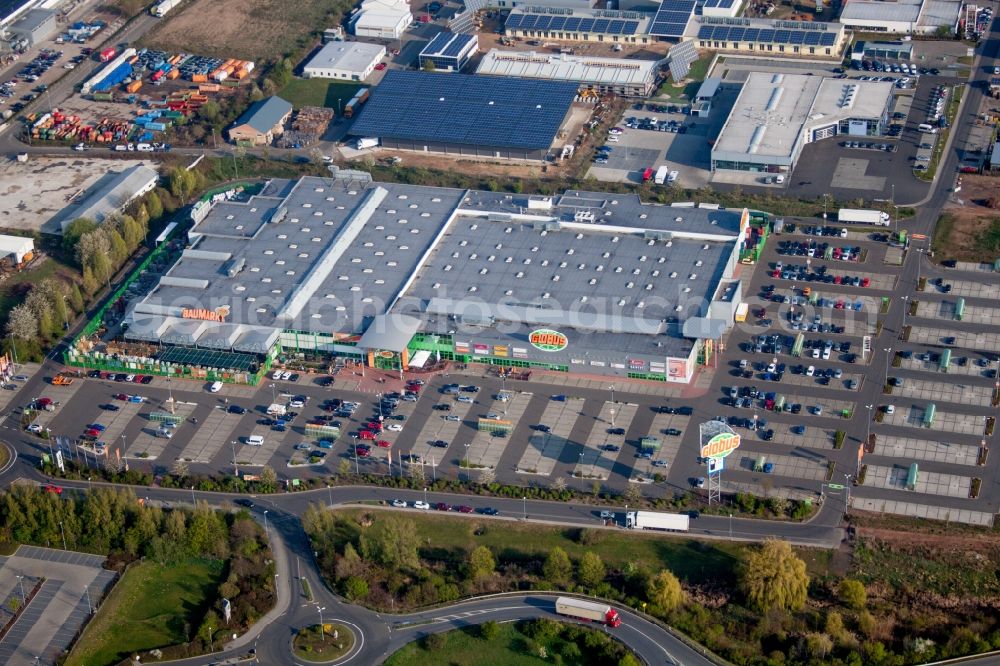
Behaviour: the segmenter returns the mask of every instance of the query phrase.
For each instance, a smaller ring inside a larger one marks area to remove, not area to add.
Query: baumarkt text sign
[[[557,331],[549,329],[538,329],[530,333],[529,338],[529,343],[536,348],[542,351],[551,352],[563,351],[568,345],[568,340],[565,335]]]
[[[740,445],[741,440],[740,435],[727,433],[721,433],[711,438],[706,444],[701,447],[701,456],[704,458],[723,458],[727,456],[737,449]]]

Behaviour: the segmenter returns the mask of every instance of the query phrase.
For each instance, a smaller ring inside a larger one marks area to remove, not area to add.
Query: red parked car
[[[391,448],[392,445],[390,441],[384,440],[377,440],[376,443],[377,446],[383,448]]]
[[[356,455],[361,458],[365,458],[370,457],[370,449],[366,448],[358,447],[356,449]]]
[[[61,487],[50,484],[43,486],[43,490],[46,492],[61,495],[63,491]]]
[[[361,430],[358,435],[360,439],[365,440],[374,440],[374,433],[368,430]]]
[[[452,507],[448,503],[441,502],[434,505],[434,509],[441,511],[450,511]]]

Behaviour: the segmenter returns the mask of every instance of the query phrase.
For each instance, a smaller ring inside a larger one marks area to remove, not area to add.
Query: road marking
[[[666,649],[656,641],[639,629],[631,624],[630,629],[638,633],[654,644],[662,650],[665,654],[672,664],[679,666],[680,664]]]

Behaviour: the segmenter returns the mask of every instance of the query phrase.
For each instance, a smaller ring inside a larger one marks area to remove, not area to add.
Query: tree
[[[172,168],[168,174],[170,193],[182,201],[186,201],[191,195],[195,187],[195,178],[194,173],[183,168]]]
[[[356,601],[369,595],[369,585],[366,580],[358,576],[351,576],[344,582],[344,595],[351,601]]]
[[[566,552],[561,548],[557,546],[550,550],[543,567],[543,574],[546,580],[557,586],[563,586],[568,583],[572,574],[572,564]]]
[[[867,603],[867,593],[864,584],[857,580],[851,579],[845,579],[840,582],[838,590],[840,600],[849,608],[856,610],[860,610],[864,609]]]
[[[265,465],[261,470],[260,477],[260,484],[266,489],[276,489],[277,485],[277,474],[273,468]]]
[[[833,649],[833,642],[830,636],[823,633],[811,632],[806,635],[806,648],[810,656],[821,661],[825,659]]]
[[[150,192],[146,196],[145,203],[149,219],[155,219],[160,217],[163,213],[163,206],[160,198],[157,192],[155,190]]]
[[[600,584],[604,580],[606,573],[605,566],[600,556],[590,551],[586,551],[579,561],[577,578],[580,584],[589,588],[593,588]]]
[[[220,113],[220,108],[218,103],[213,100],[209,100],[202,105],[199,110],[199,114],[210,123],[214,124],[219,121]]]
[[[627,653],[618,660],[617,666],[641,666],[641,664],[637,658],[631,653]]]
[[[480,625],[480,635],[485,640],[491,642],[497,639],[500,633],[500,627],[498,623],[491,620],[492,621],[487,621]]]
[[[479,546],[470,553],[468,568],[469,574],[469,578],[474,581],[489,577],[494,573],[495,567],[495,561],[491,551],[486,546]]]
[[[128,216],[124,216],[122,220],[122,236],[129,253],[134,252],[139,246],[143,239],[144,234],[139,223],[134,217]]]
[[[113,228],[106,231],[110,245],[113,264],[116,267],[121,266],[129,256],[129,250],[121,234],[118,230]]]
[[[10,336],[24,340],[30,340],[35,338],[38,334],[39,326],[37,317],[30,307],[22,303],[14,307],[8,315],[7,327],[7,331]]]
[[[411,521],[393,518],[387,518],[377,522],[374,527],[362,534],[360,541],[361,554],[367,560],[391,569],[417,569],[419,565],[417,545],[421,540],[415,524]]]
[[[638,484],[634,483],[629,483],[626,487],[622,494],[622,498],[625,503],[633,505],[637,504],[641,499],[641,490]]]
[[[761,546],[747,549],[741,573],[741,586],[750,604],[759,610],[766,611],[777,609],[800,610],[804,605],[807,597],[809,578],[805,564],[792,550],[791,545],[785,541],[769,539]]]
[[[83,297],[78,283],[74,281],[70,286],[69,295],[69,299],[70,305],[74,312],[78,313],[82,313],[85,306]]]
[[[686,596],[678,578],[668,570],[663,570],[649,581],[647,587],[647,596],[652,603],[664,612],[672,611],[684,603]]]
[[[67,253],[75,252],[78,243],[83,235],[97,228],[96,222],[87,218],[77,218],[68,225],[63,233],[62,246]]]
[[[99,289],[99,284],[91,267],[88,266],[83,268],[83,273],[81,282],[84,290],[88,295],[92,295]]]

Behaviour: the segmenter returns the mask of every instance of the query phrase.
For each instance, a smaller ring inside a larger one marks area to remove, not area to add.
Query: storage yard
[[[140,45],[175,52],[194,52],[222,58],[233,57],[256,60],[274,58],[307,44],[311,34],[334,18],[330,3],[322,0],[299,0],[294,3],[294,11],[289,11],[289,4],[284,0],[196,0],[173,10],[163,23],[140,40]]]

